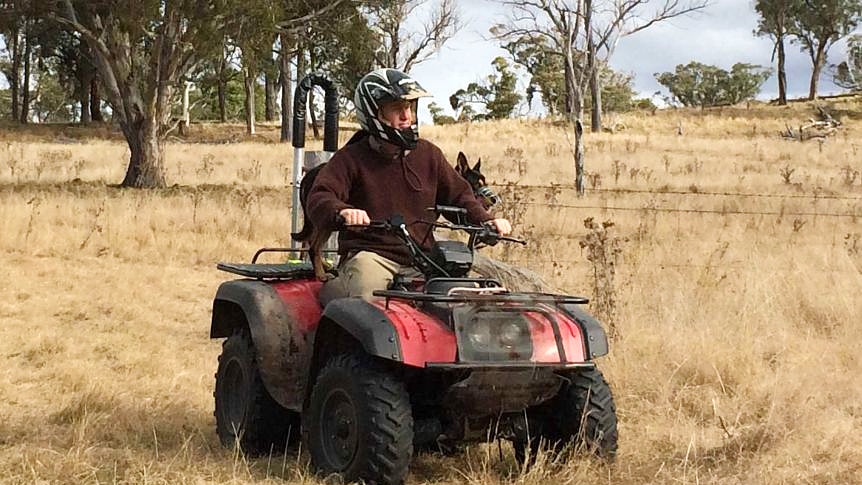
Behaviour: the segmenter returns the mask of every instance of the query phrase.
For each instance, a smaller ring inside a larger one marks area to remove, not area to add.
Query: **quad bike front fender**
[[[309,316],[299,314],[305,309],[287,304],[275,287],[265,282],[256,280],[236,280],[222,283],[217,292],[213,306],[211,338],[228,337],[244,327],[248,328],[254,344],[257,363],[265,387],[272,397],[282,406],[290,410],[300,411],[305,397],[305,378],[312,352],[309,334],[302,331]],[[310,291],[299,286],[292,291]]]
[[[399,336],[391,320],[382,310],[360,298],[344,298],[331,301],[324,310],[323,318],[328,319],[347,332],[357,340],[367,354],[395,361],[403,361],[403,356]]]
[[[567,315],[575,321],[581,329],[584,337],[584,345],[587,358],[592,359],[608,354],[608,341],[606,333],[600,322],[591,315],[578,304],[564,304],[560,305]]]

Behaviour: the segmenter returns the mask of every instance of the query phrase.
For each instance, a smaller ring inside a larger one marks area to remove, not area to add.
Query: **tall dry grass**
[[[670,112],[619,118],[626,131],[587,135],[587,195],[579,199],[572,188],[572,160],[565,128],[532,120],[442,127],[423,127],[423,135],[439,144],[452,160],[460,149],[477,159],[507,201],[501,211],[531,243],[526,247],[495,247],[492,256],[535,269],[569,292],[591,296],[596,268],[587,259],[585,218],[614,222],[607,234],[621,245],[612,287],[618,336],[600,365],[615,392],[620,420],[620,457],[613,466],[576,458],[518,471],[509,446],[472,446],[460,457],[419,456],[407,483],[721,483],[862,483],[862,400],[860,344],[862,340],[862,239],[862,191],[859,123],[850,117],[841,134],[823,144],[787,142],[776,132],[811,115],[810,107],[760,108],[705,112]],[[321,483],[295,451],[252,460],[220,447],[214,432],[212,387],[219,342],[208,340],[210,301],[219,282],[228,277],[213,268],[218,260],[246,260],[258,246],[287,244],[290,230],[289,148],[255,141],[225,145],[170,143],[167,162],[169,189],[154,191],[123,190],[109,185],[121,180],[127,156],[123,143],[98,139],[56,144],[41,136],[20,141],[6,134],[0,144],[0,322],[0,357],[0,483]],[[837,106],[849,114],[859,106]]]

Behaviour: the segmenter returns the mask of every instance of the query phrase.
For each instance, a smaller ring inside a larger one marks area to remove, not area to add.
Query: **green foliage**
[[[502,46],[509,52],[515,63],[524,67],[530,76],[529,84],[527,88],[527,101],[530,105],[536,93],[541,93],[542,102],[550,114],[563,112],[565,88],[563,59],[544,36],[534,35],[525,35]]]
[[[483,83],[470,83],[467,88],[456,91],[450,98],[450,104],[454,110],[458,110],[472,104],[484,106],[484,112],[472,115],[472,119],[497,119],[508,118],[522,98],[516,91],[517,76],[510,68],[509,64],[503,57],[497,57],[492,63],[497,73],[489,75]]]
[[[793,19],[798,13],[803,4],[804,0],[756,0],[755,5],[755,9],[760,17],[758,20],[758,27],[755,33],[759,36],[767,36],[771,37],[777,41],[788,35],[793,35],[796,33],[795,26]]]
[[[213,82],[201,82],[190,93],[190,116],[192,120],[219,120],[220,116],[218,101],[218,85]],[[231,74],[226,83],[225,100],[227,119],[232,121],[243,120],[245,116],[244,112],[245,95],[243,81],[240,72],[231,66],[228,70]],[[255,119],[262,119],[265,109],[265,98],[264,87],[256,82],[255,87]],[[179,117],[181,107],[177,105],[174,114]]]
[[[656,79],[671,92],[673,99],[684,106],[708,107],[733,104],[752,98],[757,95],[762,85],[771,74],[771,69],[756,65],[741,63],[735,64],[729,72],[717,67],[696,62],[692,62],[686,65],[678,65],[673,73],[667,72],[655,75]]]
[[[647,98],[637,98],[632,101],[632,108],[636,110],[645,111],[655,112],[658,108],[651,99]]]
[[[33,102],[31,105],[31,111],[39,122],[57,122],[68,123],[76,120],[76,113],[74,107],[74,100],[70,100],[68,88],[60,82],[59,74],[44,70],[38,81]]]
[[[600,66],[599,76],[601,91],[602,108],[603,112],[614,112],[619,113],[626,112],[631,110],[636,93],[634,89],[634,78],[631,74],[615,71],[607,65]],[[592,106],[592,99],[588,92],[586,92],[585,107],[590,110]]]
[[[11,94],[10,89],[0,89],[0,113],[5,114],[11,112]]]
[[[433,102],[429,104],[428,108],[432,116],[433,123],[436,125],[445,125],[457,123],[453,117],[443,114],[443,108],[442,108]]]
[[[862,34],[857,34],[848,38],[847,45],[847,59],[835,67],[835,72],[834,79],[836,84],[847,89],[858,91],[862,90]]]
[[[304,43],[306,49],[310,50],[311,65],[309,71],[320,70],[326,71],[340,87],[340,94],[347,101],[352,101],[353,91],[361,78],[375,68],[375,53],[379,46],[378,40],[369,25],[368,12],[351,2],[347,2],[311,23]]]
[[[862,3],[858,0],[819,0],[815,2],[802,2],[793,13],[793,27],[797,42],[813,56],[820,45],[829,46],[853,31],[859,24],[862,13]]]
[[[530,80],[527,89],[527,100],[530,104],[537,93],[541,94],[542,103],[551,115],[564,111],[565,85],[563,59],[545,37],[525,35],[503,46],[510,54],[516,64],[523,66],[530,75]],[[602,111],[615,112],[624,112],[631,109],[632,100],[635,95],[632,75],[614,71],[606,63],[599,67],[599,76],[602,93]],[[593,105],[591,99],[587,93],[583,104],[588,108]],[[583,64],[584,59],[580,56],[575,63]]]

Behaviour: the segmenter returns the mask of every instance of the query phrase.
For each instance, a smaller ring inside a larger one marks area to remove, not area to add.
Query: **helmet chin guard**
[[[361,79],[355,91],[354,100],[358,120],[361,127],[372,135],[405,149],[415,149],[419,138],[418,120],[414,119],[409,128],[397,129],[379,120],[380,109],[384,104],[395,101],[409,101],[413,102],[415,114],[417,101],[420,97],[430,97],[429,93],[423,89],[419,83],[401,71],[394,69],[378,69],[368,74]]]

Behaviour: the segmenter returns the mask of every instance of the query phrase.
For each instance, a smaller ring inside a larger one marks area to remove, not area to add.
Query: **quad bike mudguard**
[[[310,321],[318,322],[321,310],[316,303],[316,295],[321,283],[311,280],[292,282],[285,284],[273,284],[256,280],[233,280],[221,284],[214,299],[211,332],[211,338],[227,337],[247,326],[255,345],[257,362],[264,385],[276,401],[287,409],[300,411],[305,394],[306,372],[312,353],[312,344],[310,336],[306,330]],[[290,300],[294,304],[285,304]],[[303,302],[315,303],[310,305]]]
[[[321,283],[311,279],[298,279],[289,281],[267,282],[256,280],[237,280],[225,282],[219,287],[214,301],[211,331],[211,338],[225,338],[247,325],[255,346],[258,364],[264,385],[276,401],[287,409],[301,411],[306,393],[309,367],[314,350],[315,331],[322,319],[327,319],[354,337],[368,355],[395,361],[403,361],[402,342],[406,343],[410,352],[409,364],[421,366],[427,360],[454,359],[454,347],[442,326],[431,318],[423,315],[411,319],[406,310],[387,312],[378,306],[357,298],[348,298],[332,301],[322,313],[318,301],[318,294]],[[428,334],[435,340],[443,339],[447,345],[433,346],[423,353],[422,344],[429,343]]]

